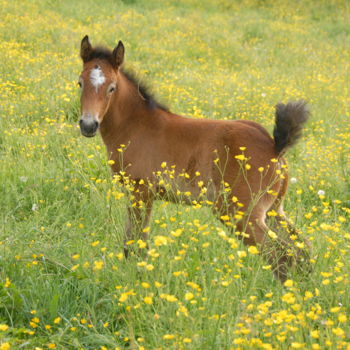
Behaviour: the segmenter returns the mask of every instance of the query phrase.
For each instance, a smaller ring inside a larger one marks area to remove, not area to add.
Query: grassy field
[[[350,141],[350,5],[349,1],[225,0],[104,1],[0,0],[0,184],[0,349],[350,349],[350,231],[349,227],[350,199],[349,145]],[[88,33],[92,41],[113,47],[121,38],[126,46],[126,66],[136,71],[171,110],[194,118],[249,119],[259,122],[272,131],[275,103],[304,97],[311,104],[312,116],[301,142],[287,154],[292,180],[286,202],[286,212],[313,245],[313,271],[306,277],[292,272],[285,286],[276,281],[264,260],[232,237],[208,209],[158,202],[152,217],[150,247],[147,257],[132,257],[126,261],[122,253],[126,201],[119,187],[113,186],[104,146],[100,138],[88,139],[82,137],[77,126],[79,115],[79,92],[77,82],[81,67],[79,56],[80,39]]]

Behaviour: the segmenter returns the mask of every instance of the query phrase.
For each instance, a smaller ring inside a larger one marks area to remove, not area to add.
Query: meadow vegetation
[[[350,231],[349,227],[350,199],[349,147],[350,139],[350,3],[344,0],[314,1],[211,0],[146,1],[137,0],[73,1],[34,0],[30,1],[0,1],[0,184],[0,349],[327,349],[350,349]],[[104,146],[100,138],[88,139],[81,136],[77,123],[79,116],[79,90],[77,83],[82,65],[79,58],[80,40],[88,33],[92,41],[113,47],[122,39],[126,48],[126,65],[152,86],[155,93],[172,111],[195,118],[248,119],[261,123],[271,131],[274,119],[274,107],[277,102],[305,98],[310,104],[312,115],[301,142],[288,153],[291,182],[285,206],[287,214],[313,246],[311,261],[314,270],[306,276],[292,271],[284,285],[275,280],[269,266],[253,248],[246,247],[204,206],[157,202],[150,224],[149,250],[137,242],[144,254],[124,259],[123,252],[126,196],[119,185],[113,183]]]

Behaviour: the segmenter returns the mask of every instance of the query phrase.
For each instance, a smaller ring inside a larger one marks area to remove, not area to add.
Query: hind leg
[[[276,277],[282,282],[286,279],[288,270],[291,264],[289,253],[290,253],[288,243],[282,238],[276,235],[269,235],[269,228],[265,222],[265,213],[253,212],[250,216],[248,221],[244,222],[238,222],[236,226],[239,231],[242,232],[243,242],[247,245],[259,245],[263,256],[271,266],[272,269]]]
[[[290,254],[294,264],[298,267],[302,264],[300,270],[304,272],[310,272],[311,268],[309,261],[310,260],[311,246],[310,242],[306,239],[300,236],[298,231],[288,219],[284,211],[283,205],[283,201],[288,189],[288,174],[287,172],[283,174],[285,177],[276,199],[269,209],[277,213],[277,216],[269,219],[269,224],[272,229],[279,233],[279,236],[285,240],[290,247],[291,252]]]
[[[284,212],[283,207],[283,202],[281,201],[275,204],[272,208],[277,214],[277,216],[270,219],[270,226],[274,231],[278,232],[279,236],[287,243],[290,248],[290,259],[293,265],[297,267],[299,271],[306,273],[310,272],[312,268],[310,264],[311,246],[310,242],[307,239],[300,236],[300,232],[291,224]]]
[[[269,229],[265,222],[267,209],[271,207],[275,199],[269,196],[266,196],[259,201],[254,207],[246,212],[244,216],[240,221],[235,214],[239,212],[233,205],[228,206],[224,205],[222,201],[217,202],[215,210],[224,224],[229,228],[238,232],[238,237],[243,240],[244,244],[249,245],[259,245],[260,247],[261,253],[271,266],[276,277],[282,281],[286,279],[289,264],[288,253],[288,243],[277,235],[272,238],[268,235]],[[244,200],[239,200],[244,204],[244,208],[249,208],[249,198]],[[221,218],[224,216],[228,216],[232,219],[238,219],[238,221],[234,220],[232,222]]]

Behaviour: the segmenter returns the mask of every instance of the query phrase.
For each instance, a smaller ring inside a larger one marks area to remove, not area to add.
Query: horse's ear
[[[92,46],[89,39],[88,35],[85,35],[81,42],[81,44],[80,55],[84,63],[85,62],[88,60],[88,59],[92,50]]]
[[[115,64],[116,68],[119,68],[122,64],[124,60],[124,57],[125,49],[123,44],[122,41],[119,41],[117,46],[114,48],[113,53],[113,57]]]

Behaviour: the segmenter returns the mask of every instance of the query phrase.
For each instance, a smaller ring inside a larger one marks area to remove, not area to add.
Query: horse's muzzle
[[[87,120],[81,119],[79,122],[81,132],[83,136],[88,137],[92,137],[96,135],[97,130],[99,126],[99,122],[95,120],[90,120],[92,119]]]

